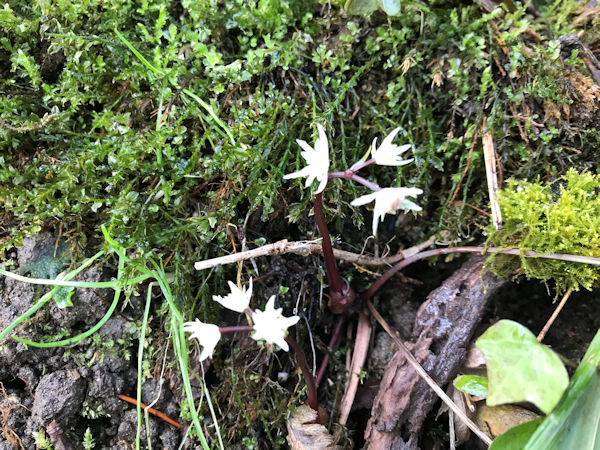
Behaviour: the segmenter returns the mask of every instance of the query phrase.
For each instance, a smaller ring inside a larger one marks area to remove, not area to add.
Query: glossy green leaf
[[[387,14],[391,16],[397,15],[400,12],[401,8],[401,1],[399,0],[378,0],[378,3],[381,8]]]
[[[488,384],[488,379],[484,377],[472,375],[461,375],[454,380],[454,384],[455,388],[467,394],[485,398],[487,396]]]
[[[538,418],[512,428],[494,439],[489,449],[492,450],[520,450],[524,449],[528,441],[543,421],[543,417]]]
[[[526,401],[534,404],[547,415],[556,406],[568,384],[568,375],[559,357],[547,347],[537,342],[536,337],[525,327],[518,323],[507,320],[501,320],[490,328],[477,340],[476,345],[485,355],[488,373],[488,389],[487,404],[491,406],[508,403],[513,403]]]
[[[377,0],[348,0],[345,5],[346,12],[351,15],[360,15],[367,16],[369,15],[378,9],[378,4]]]
[[[575,373],[569,385],[565,394],[555,409],[536,431],[524,448],[528,450],[553,450],[566,449],[589,450],[600,450],[600,329],[597,333]]]

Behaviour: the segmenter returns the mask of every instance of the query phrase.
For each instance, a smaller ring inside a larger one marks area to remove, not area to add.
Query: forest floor
[[[256,342],[245,332],[223,335],[211,358],[199,363],[200,347],[182,331],[183,323],[197,319],[222,326],[244,326],[244,316],[219,308],[212,296],[227,294],[227,280],[245,286],[253,278],[252,308],[261,309],[272,295],[286,316],[299,315],[300,321],[289,332],[305,351],[309,368],[316,373],[325,357],[331,358],[317,392],[327,420],[309,439],[332,439],[339,448],[447,448],[455,431],[439,399],[407,364],[396,342],[382,329],[360,297],[344,317],[328,309],[329,289],[314,220],[313,193],[299,182],[282,179],[303,165],[297,138],[313,146],[317,123],[327,129],[331,170],[345,170],[398,126],[397,144],[411,144],[407,166],[370,168],[362,174],[384,186],[417,187],[421,212],[385,216],[375,240],[371,236],[371,208],[349,205],[365,191],[359,183],[331,179],[323,195],[324,212],[335,249],[348,252],[339,259],[340,274],[362,295],[390,267],[358,260],[393,256],[416,246],[422,251],[465,245],[492,245],[542,253],[570,253],[599,258],[600,222],[576,210],[569,212],[571,222],[546,240],[526,233],[548,215],[534,202],[558,205],[569,187],[562,177],[571,169],[594,174],[600,161],[600,16],[595,2],[535,2],[533,7],[504,3],[403,2],[401,14],[388,15],[376,6],[395,2],[310,0],[194,1],[151,0],[136,5],[94,0],[85,5],[8,2],[0,15],[0,267],[17,277],[0,276],[0,449],[289,448],[293,433],[307,424],[293,420],[309,394],[294,353]],[[518,322],[537,335],[550,318],[565,288],[576,287],[542,342],[562,357],[571,376],[600,327],[599,274],[595,267],[563,262],[546,266],[510,256],[508,267],[458,253],[416,261],[392,277],[371,301],[438,384],[449,391],[456,374],[469,372],[467,354],[478,337],[503,318]],[[258,248],[285,240],[317,245],[304,255],[278,252],[195,271],[194,263]],[[490,147],[497,186],[506,190],[504,234],[495,234],[489,193]],[[471,417],[491,439],[517,422],[480,411]],[[89,285],[57,290],[31,279],[61,280],[82,268],[71,281]],[[364,363],[355,365],[356,393],[349,395],[353,355],[364,345]],[[486,448],[477,436],[461,434],[463,449]],[[340,339],[333,350],[328,343],[342,321]],[[138,413],[138,399],[160,415]],[[531,181],[530,190],[507,180]],[[525,409],[537,416],[542,411],[529,403]],[[525,200],[514,200],[521,192],[534,193]],[[597,190],[588,200],[597,208]]]

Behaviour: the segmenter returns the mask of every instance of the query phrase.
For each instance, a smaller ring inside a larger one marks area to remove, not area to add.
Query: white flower
[[[400,130],[400,128],[396,128],[386,137],[380,147],[376,149],[376,144],[377,138],[374,139],[372,145],[371,155],[375,160],[376,164],[387,166],[399,166],[407,164],[413,161],[413,159],[408,159],[406,160],[402,159],[400,155],[410,149],[412,145],[408,144],[398,146],[392,143],[393,140]]]
[[[373,235],[377,235],[377,227],[380,220],[383,221],[384,216],[388,213],[394,214],[397,209],[420,211],[421,207],[406,198],[409,197],[414,197],[422,193],[422,190],[417,188],[406,188],[400,187],[398,188],[385,188],[373,193],[362,196],[352,201],[350,205],[359,206],[375,201],[375,205],[373,215]]]
[[[300,318],[297,316],[285,317],[281,314],[282,308],[274,309],[275,296],[271,296],[264,311],[257,310],[253,312],[252,318],[254,322],[254,331],[252,338],[256,340],[264,339],[267,343],[276,344],[285,351],[289,351],[289,347],[285,339],[287,328],[297,323]]]
[[[319,123],[317,125],[319,137],[315,142],[314,148],[309,145],[306,141],[298,139],[297,142],[303,149],[301,153],[307,164],[304,168],[296,172],[284,176],[283,179],[292,179],[307,176],[305,187],[310,186],[315,179],[319,180],[319,184],[316,193],[322,192],[327,184],[329,168],[328,142],[327,137],[323,128]]]
[[[213,324],[206,324],[197,319],[193,322],[187,322],[183,324],[183,330],[186,332],[191,333],[190,339],[195,338],[203,348],[199,358],[202,361],[212,356],[215,348],[221,337],[219,327]]]
[[[252,279],[250,279],[248,290],[244,288],[240,289],[232,282],[228,281],[231,293],[224,297],[214,295],[213,300],[219,303],[226,308],[241,313],[248,308],[252,294]]]

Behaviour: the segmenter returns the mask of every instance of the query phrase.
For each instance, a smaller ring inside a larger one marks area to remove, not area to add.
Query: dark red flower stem
[[[339,343],[341,333],[346,322],[348,317],[345,313],[337,323],[330,340],[328,347],[331,352],[335,351]],[[330,358],[330,354],[324,355],[324,357],[319,368],[316,379],[316,386],[318,387],[321,383],[328,365]]]
[[[322,207],[322,192],[315,195],[314,210],[315,220],[319,232],[322,238],[322,243],[323,255],[325,262],[325,266],[329,284],[331,290],[335,292],[341,292],[343,287],[343,283],[339,274],[333,252],[331,240],[325,220]]]
[[[318,411],[317,389],[314,377],[308,366],[305,354],[294,338],[287,334],[285,337],[286,342],[293,348],[296,354],[297,363],[301,370],[307,387],[307,397],[308,404],[313,410]]]
[[[222,334],[224,333],[245,332],[251,332],[254,328],[253,326],[247,325],[242,325],[238,326],[220,327],[219,326],[219,330]]]
[[[330,289],[331,299],[329,305],[331,311],[335,314],[341,314],[347,311],[353,303],[356,295],[350,285],[342,280],[339,274],[327,226],[325,220],[322,207],[322,193],[318,193],[315,198],[314,209],[315,219],[318,230],[322,238],[322,253],[324,258],[326,271]]]

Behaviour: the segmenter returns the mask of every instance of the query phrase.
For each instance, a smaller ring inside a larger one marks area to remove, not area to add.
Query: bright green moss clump
[[[487,244],[499,247],[519,248],[523,252],[531,250],[542,253],[561,253],[600,257],[600,177],[586,172],[580,173],[572,169],[550,184],[532,183],[522,181],[510,180],[506,189],[498,193],[504,225],[501,231],[490,228]],[[555,280],[558,294],[571,287],[577,291],[581,285],[588,290],[597,285],[600,278],[600,267],[564,261],[520,257],[521,266],[516,270],[514,257],[502,255],[491,257],[489,262],[493,270],[504,275],[515,270],[519,273],[523,273],[529,278],[537,278],[543,280]]]

